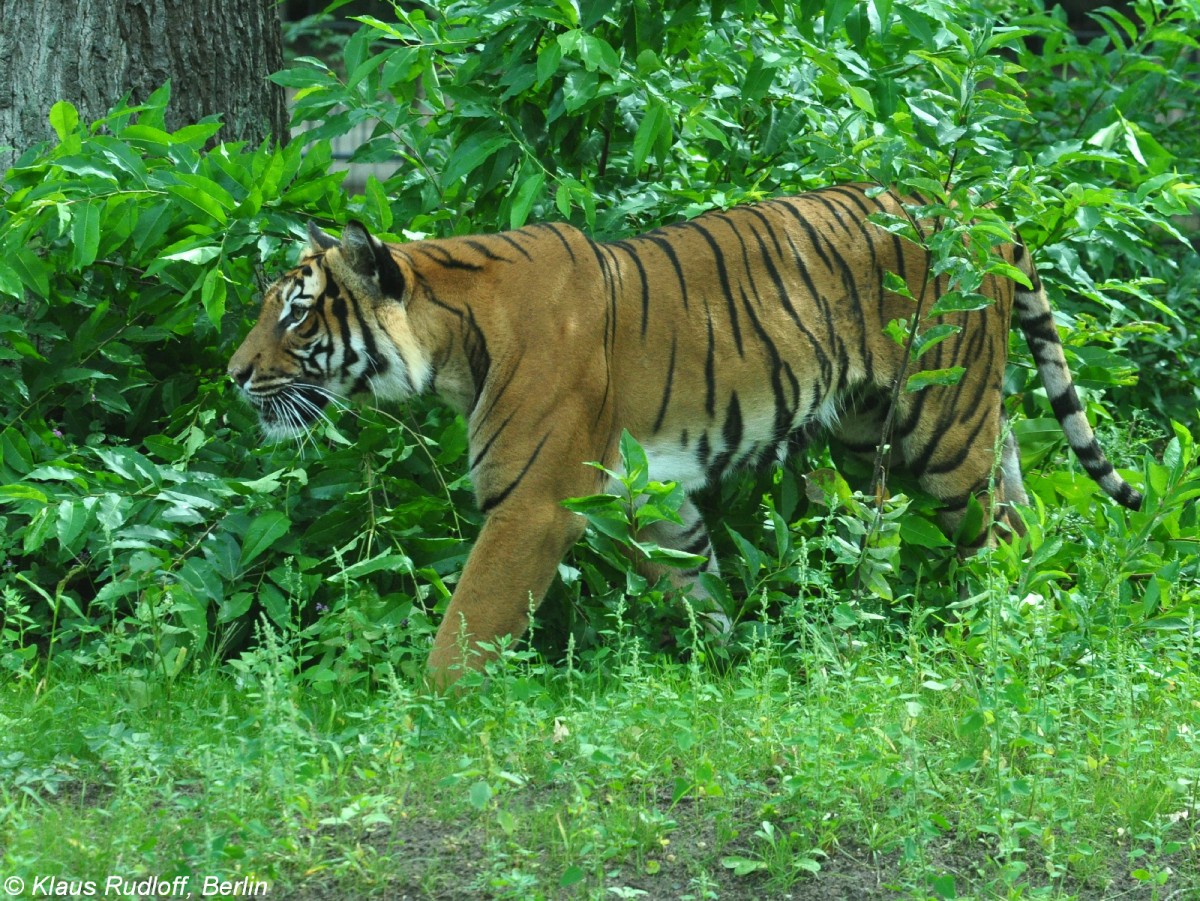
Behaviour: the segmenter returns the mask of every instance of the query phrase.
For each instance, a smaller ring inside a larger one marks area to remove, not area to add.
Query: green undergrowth
[[[435,697],[401,677],[314,693],[299,676],[300,636],[267,629],[259,646],[221,666],[190,669],[170,684],[119,671],[73,676],[67,667],[8,685],[0,702],[0,877],[80,880],[188,877],[194,890],[207,878],[268,884],[272,897],[551,898],[1188,898],[1200,891],[1200,681],[1195,670],[1194,627],[1165,633],[1111,634],[1067,666],[1046,641],[1047,609],[994,591],[980,601],[974,634],[873,625],[845,628],[817,616],[794,629],[760,633],[741,666],[722,666],[701,637],[670,654],[650,653],[635,631],[618,621],[601,655],[549,665],[527,650],[507,651],[485,678],[468,677],[458,697]]]

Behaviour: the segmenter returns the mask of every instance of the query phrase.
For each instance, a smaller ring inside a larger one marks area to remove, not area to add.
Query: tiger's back
[[[1020,245],[1002,251],[1031,281],[1032,289],[989,275],[981,289],[992,304],[929,322],[959,329],[905,369],[905,351],[885,330],[889,322],[914,316],[914,301],[884,289],[884,273],[895,272],[928,307],[946,286],[928,279],[927,254],[866,220],[875,210],[904,214],[892,194],[870,197],[863,186],[846,186],[715,212],[622,241],[597,243],[569,226],[547,223],[497,235],[384,245],[352,223],[339,241],[312,229],[309,257],[268,291],[258,323],[230,362],[230,373],[268,421],[282,408],[291,423],[311,422],[325,394],[373,392],[383,400],[434,390],[468,417],[471,476],[486,519],[436,639],[430,665],[440,681],[452,678],[451,669],[484,659],[462,651],[524,629],[530,598],[539,603],[562,556],[583,530],[581,519],[563,510],[560,500],[604,488],[588,460],[615,466],[620,432],[628,430],[646,449],[653,479],[679,481],[689,492],[741,468],[781,458],[789,443],[822,426],[855,451],[873,452],[896,380],[919,369],[965,369],[958,383],[898,394],[892,453],[944,507],[945,526],[954,529],[972,497],[979,497],[1001,523],[1021,527],[1009,506],[1026,502],[1015,441],[1004,435],[1001,391],[1014,306],[1065,434],[1088,472],[1119,502],[1136,508],[1141,497],[1112,471],[1084,418],[1036,272]],[[689,501],[679,524],[655,523],[644,538],[714,559],[703,520]],[[694,571],[670,574],[695,594]]]
[[[904,349],[884,330],[890,321],[913,318],[914,301],[883,289],[884,273],[893,272],[905,279],[913,297],[921,297],[927,267],[923,251],[866,221],[875,210],[903,214],[889,194],[870,199],[857,187],[840,187],[703,216],[629,241],[602,245],[625,300],[624,319],[641,315],[630,301],[638,296],[660,298],[634,328],[619,329],[614,355],[628,381],[618,393],[622,424],[654,452],[687,460],[686,471],[667,475],[694,487],[743,466],[781,457],[789,439],[814,425],[831,429],[857,446],[880,433],[866,409],[877,394],[890,394],[904,359]],[[983,392],[999,393],[1013,297],[1013,283],[990,277],[982,288],[995,302],[981,311],[946,316],[925,325],[953,324],[962,330],[921,359],[921,368],[964,366],[968,370],[960,386],[932,389],[920,411],[913,410],[913,396],[902,394],[898,438],[915,454],[928,453],[932,467],[946,469],[952,450],[978,438]],[[640,385],[638,375],[657,356],[658,383]],[[946,414],[935,421],[922,413],[934,407]],[[990,449],[995,434],[982,436]],[[680,277],[686,259],[688,278]]]

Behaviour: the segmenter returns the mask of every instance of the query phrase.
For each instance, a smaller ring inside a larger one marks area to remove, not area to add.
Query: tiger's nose
[[[241,388],[245,388],[253,372],[253,367],[248,365],[241,366],[231,363],[227,369],[227,373],[232,380]]]

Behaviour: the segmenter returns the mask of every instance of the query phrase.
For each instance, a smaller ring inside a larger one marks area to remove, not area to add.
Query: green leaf
[[[18,274],[26,288],[44,298],[50,296],[50,266],[29,247],[19,247],[14,250],[10,247],[8,251],[10,255],[7,260]]]
[[[538,55],[536,66],[536,86],[539,87],[557,72],[562,58],[562,50],[558,41],[551,41],[546,44]]]
[[[762,556],[756,547],[739,533],[730,527],[725,528],[737,547],[739,554],[749,574],[753,576],[761,570],[763,563]]]
[[[49,121],[60,141],[64,142],[78,131],[80,123],[80,118],[76,107],[68,101],[58,101],[50,108]]]
[[[740,877],[749,875],[757,871],[767,869],[767,864],[761,860],[755,860],[738,856],[726,856],[721,859],[721,862],[724,867],[733,871],[734,875]]]
[[[179,569],[176,578],[189,589],[193,597],[199,601],[219,603],[224,599],[224,589],[222,581],[209,562],[201,558],[193,557],[187,559]]]
[[[914,299],[910,289],[906,280],[895,272],[887,271],[883,277],[883,287],[888,291],[910,299]]]
[[[514,199],[510,212],[510,227],[514,229],[519,228],[526,223],[532,206],[541,195],[545,182],[545,173],[540,171],[534,175],[524,180]]]
[[[566,869],[560,879],[560,887],[566,888],[579,883],[586,877],[586,873],[583,869],[576,865],[569,865]]]
[[[222,226],[227,225],[228,219],[226,211],[211,193],[186,184],[177,184],[167,187],[168,193],[182,200],[205,216],[214,220]]]
[[[142,145],[143,148],[151,153],[167,156],[171,148],[176,142],[172,135],[161,128],[139,122],[125,127],[120,133],[121,138],[136,145]]]
[[[373,217],[380,230],[385,232],[390,230],[393,223],[393,215],[387,191],[382,184],[374,175],[369,175],[365,187],[365,197],[369,202]]]
[[[0,499],[13,500],[30,500],[42,504],[48,504],[48,498],[46,494],[31,486],[23,484],[9,484],[0,486]]]
[[[484,780],[480,780],[472,785],[468,792],[468,799],[470,804],[477,810],[483,810],[491,799],[493,795],[493,791],[489,784]]]
[[[962,326],[943,323],[934,326],[918,334],[912,347],[911,360],[915,362],[929,350],[946,339],[962,331]]]
[[[681,569],[692,569],[702,567],[707,561],[707,557],[672,548],[645,545],[634,541],[633,545],[640,549],[649,561]]]
[[[855,85],[848,85],[848,95],[851,101],[856,107],[864,112],[869,116],[875,117],[875,107],[873,99],[871,95],[865,88]]]
[[[243,568],[267,550],[290,529],[291,521],[282,512],[271,510],[258,515],[251,523],[246,532],[242,549],[241,561]]]
[[[561,503],[567,509],[577,513],[588,514],[605,510],[611,511],[619,509],[624,502],[616,495],[603,494],[564,499]]]
[[[219,605],[216,619],[217,623],[225,623],[238,619],[248,611],[254,599],[254,595],[249,592],[238,592],[227,598]]]
[[[660,101],[650,101],[645,110],[634,139],[633,173],[640,172],[646,160],[649,153],[657,141],[661,130],[670,127],[668,115],[666,108]]]
[[[269,583],[261,583],[257,599],[272,621],[283,628],[291,627],[291,610],[287,596],[274,585]]]
[[[449,158],[442,172],[441,181],[443,187],[449,187],[459,179],[471,173],[502,148],[511,144],[512,140],[507,134],[489,134],[477,132],[463,140]]]
[[[632,492],[640,492],[648,482],[648,460],[642,447],[627,430],[623,430],[620,442],[620,452],[626,474],[624,479]]]
[[[7,295],[13,297],[20,298],[21,294],[21,283],[19,275],[6,263],[0,260],[0,294]]]
[[[926,315],[933,317],[954,313],[970,312],[982,309],[991,305],[994,301],[986,296],[975,292],[949,291],[942,295],[935,303]]]
[[[974,495],[969,495],[966,510],[954,536],[955,542],[961,546],[969,545],[977,539],[984,527],[984,516],[982,507],[979,501]]]
[[[100,447],[92,449],[109,470],[125,479],[135,483],[150,483],[156,486],[161,483],[162,477],[156,464],[139,452],[127,447]]]
[[[0,429],[0,464],[6,469],[21,474],[29,472],[33,467],[32,453],[28,443],[18,430],[11,428]]]
[[[216,266],[207,272],[203,279],[201,290],[201,303],[209,320],[219,332],[225,311],[227,294],[226,282],[220,267]]]
[[[899,535],[905,543],[928,548],[947,547],[952,545],[939,527],[926,519],[910,514],[900,521]]]
[[[331,576],[331,581],[340,581],[358,578],[379,571],[386,571],[406,573],[412,571],[412,562],[410,558],[401,554],[389,551],[374,557],[354,563]]]
[[[906,392],[916,392],[933,385],[950,386],[957,384],[966,370],[962,367],[952,367],[944,369],[929,370],[917,373],[909,377],[906,382]]]
[[[955,875],[950,874],[942,874],[929,879],[929,884],[932,890],[941,898],[949,901],[958,897],[957,892]]]
[[[615,50],[603,39],[591,33],[581,33],[578,45],[578,52],[581,60],[588,71],[601,70],[608,74],[615,74],[619,68],[620,60]]]
[[[71,499],[62,502],[59,506],[57,521],[57,537],[64,552],[72,555],[78,551],[84,537],[83,531],[89,517],[88,511],[79,499]]]
[[[81,270],[92,264],[97,256],[100,238],[101,203],[92,201],[73,208],[72,239],[73,250],[72,261],[72,269]]]
[[[568,74],[562,86],[563,102],[567,113],[574,113],[584,106],[596,95],[599,84],[598,72],[581,69],[576,69]]]
[[[198,265],[203,265],[221,256],[221,246],[217,244],[207,243],[207,237],[204,244],[160,255],[159,259],[163,260],[187,262]]]
[[[63,466],[45,465],[39,467],[28,473],[27,478],[42,481],[68,481],[82,486],[86,484],[83,472]]]
[[[585,30],[593,28],[615,5],[615,0],[579,0],[578,6],[580,13],[580,26]]]

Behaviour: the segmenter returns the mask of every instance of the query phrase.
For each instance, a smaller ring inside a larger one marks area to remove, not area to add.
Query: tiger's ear
[[[394,258],[383,243],[371,235],[360,222],[351,219],[343,230],[341,238],[341,250],[343,258],[354,271],[365,278],[377,280],[384,295],[398,299],[402,298],[404,291],[404,278]]]
[[[314,221],[310,220],[307,226],[307,231],[310,251],[315,253],[329,249],[338,245],[338,240],[318,227]]]

